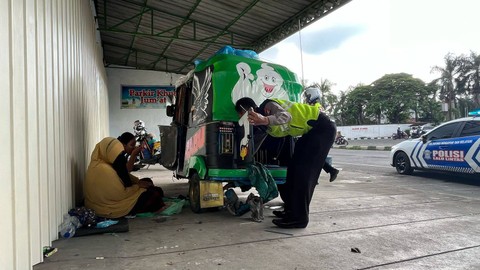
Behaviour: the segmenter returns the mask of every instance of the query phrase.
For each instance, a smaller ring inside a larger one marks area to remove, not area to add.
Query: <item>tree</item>
[[[361,85],[356,87],[352,90],[346,94],[345,101],[343,106],[341,112],[342,119],[345,119],[345,124],[350,125],[356,125],[371,124],[370,115],[367,114],[367,108],[369,103],[371,99],[372,88],[369,86],[363,86]]]
[[[427,122],[432,122],[437,124],[443,121],[443,115],[441,109],[441,105],[437,98],[438,87],[432,82],[426,86],[426,90],[428,94],[425,96],[420,98],[419,106],[418,109],[418,113],[419,117],[418,121]]]
[[[338,99],[337,98],[338,101],[334,107],[333,114],[333,118],[334,118],[337,125],[347,125],[347,121],[348,122],[346,118],[343,114],[342,111],[345,107],[347,94],[348,90],[346,91],[340,91],[340,93]]]
[[[427,85],[423,81],[405,73],[387,74],[369,85],[358,85],[341,92],[338,97],[331,93],[331,88],[334,84],[326,79],[312,84],[321,90],[322,94],[321,104],[336,121],[338,125],[353,125],[358,124],[381,123],[385,118],[391,123],[401,123],[412,117],[417,121],[438,123],[444,121],[440,100],[448,105],[448,111],[447,120],[451,120],[461,113],[463,114],[475,107],[480,107],[480,56],[472,51],[468,56],[462,55],[458,57],[450,53],[444,56],[445,67],[435,66],[431,69],[431,73],[437,73],[441,75]]]
[[[460,55],[459,59],[460,71],[458,82],[458,88],[461,90],[458,92],[461,92],[471,96],[473,101],[468,103],[472,104],[472,107],[480,107],[480,55],[476,54],[475,52],[471,51],[469,56]],[[466,97],[466,101],[468,101],[468,97]]]
[[[449,52],[444,58],[445,63],[445,67],[434,66],[431,71],[432,72],[441,73],[440,77],[432,81],[440,87],[440,99],[448,104],[448,120],[452,120],[453,116],[452,114],[454,110],[455,106],[456,99],[457,93],[456,83],[457,78],[461,72],[459,59]]]
[[[422,80],[413,77],[412,75],[404,73],[399,73],[397,74],[388,74],[372,83],[372,97],[369,111],[374,112],[377,118],[382,114],[384,114],[390,123],[399,123],[404,122],[409,118],[412,111],[415,113],[417,119],[419,106],[424,103],[424,99],[428,94],[428,90],[425,84]]]
[[[468,112],[475,108],[477,108],[478,105],[475,104],[474,100],[468,97],[459,97],[458,100],[458,110],[461,116],[464,117],[468,116]]]

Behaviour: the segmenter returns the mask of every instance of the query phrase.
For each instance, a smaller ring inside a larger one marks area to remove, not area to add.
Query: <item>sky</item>
[[[433,66],[444,66],[444,56],[449,53],[469,55],[471,51],[480,54],[480,17],[477,13],[480,9],[480,0],[352,0],[352,1],[270,48],[259,54],[260,59],[285,66],[296,73],[299,79],[304,79],[311,83],[327,79],[333,83],[332,92],[337,94],[359,84],[369,84],[387,74],[405,72],[428,83],[441,75],[430,72]]]

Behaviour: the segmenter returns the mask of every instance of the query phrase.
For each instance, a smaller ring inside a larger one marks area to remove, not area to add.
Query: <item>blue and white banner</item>
[[[121,85],[121,109],[155,109],[166,108],[167,100],[172,101],[172,99],[175,94],[175,86],[141,86]]]

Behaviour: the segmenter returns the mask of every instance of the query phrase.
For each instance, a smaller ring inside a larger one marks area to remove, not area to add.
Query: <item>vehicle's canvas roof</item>
[[[94,0],[106,66],[126,66],[146,70],[156,70],[181,74],[185,74],[194,67],[194,59],[206,60],[226,44],[238,49],[250,49],[259,53],[337,9],[351,0],[240,0],[234,1],[222,0]]]

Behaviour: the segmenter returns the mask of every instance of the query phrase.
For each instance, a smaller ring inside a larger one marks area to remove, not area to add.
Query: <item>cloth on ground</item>
[[[233,189],[229,189],[225,192],[226,200],[225,202],[227,210],[233,215],[240,216],[251,210],[251,218],[257,222],[261,222],[264,220],[263,211],[263,203],[270,201],[278,196],[278,190],[274,179],[266,167],[260,163],[256,162],[247,166],[247,170],[251,185],[255,187],[259,195],[260,196],[255,196],[252,192],[248,197],[245,203],[240,202]]]
[[[262,222],[264,220],[263,211],[263,203],[261,197],[257,196],[252,193],[249,194],[245,203],[239,201],[238,197],[233,189],[228,189],[225,193],[226,199],[225,201],[227,210],[233,215],[237,216],[241,216],[249,211],[251,212],[251,217],[254,221],[258,222]]]
[[[262,199],[262,203],[266,203],[271,200],[278,196],[278,189],[274,179],[268,169],[261,163],[256,162],[247,166],[247,170],[251,184],[255,187],[258,192],[261,199]]]
[[[180,214],[182,210],[182,209],[185,205],[186,201],[185,199],[175,198],[164,198],[164,200],[166,204],[168,207],[159,214],[161,215],[165,215],[170,216],[174,214]]]

